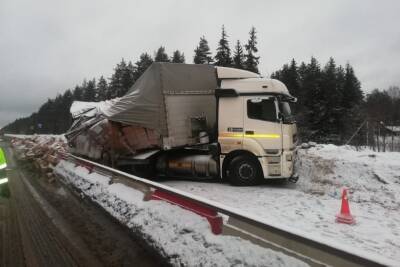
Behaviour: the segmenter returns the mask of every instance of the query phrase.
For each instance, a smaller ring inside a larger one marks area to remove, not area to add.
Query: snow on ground
[[[147,241],[157,248],[175,266],[198,266],[308,266],[304,263],[281,253],[260,247],[238,237],[215,235],[211,233],[207,220],[191,212],[165,202],[153,200],[149,201],[143,201],[144,195],[143,193],[118,183],[110,183],[110,178],[96,173],[89,174],[88,170],[65,161],[61,161],[56,167],[55,172],[64,177],[65,181],[80,189],[84,195],[88,196],[121,222],[136,232],[141,233]]]
[[[263,218],[266,222],[302,232],[315,239],[347,247],[351,247],[360,252],[376,258],[380,256],[400,263],[400,152],[377,153],[370,150],[356,151],[350,146],[318,145],[309,149],[300,149],[297,167],[300,177],[297,184],[286,184],[268,183],[264,185],[255,187],[234,187],[224,184],[182,181],[166,181],[165,184]],[[74,176],[70,171],[70,177],[84,177],[91,180],[84,183],[96,184],[96,188],[107,188],[107,194],[123,194],[130,195],[129,190],[125,191],[122,185],[116,184],[108,186],[108,178],[97,174],[87,175],[87,170],[77,168]],[[343,186],[348,187],[350,191],[350,205],[352,213],[356,217],[357,224],[352,226],[334,223],[335,215],[340,211],[340,194]],[[65,140],[63,136],[46,135],[26,136],[19,135],[11,137],[24,138],[36,137],[39,143],[45,144],[51,137]],[[118,212],[113,211],[114,205],[108,204],[107,209],[118,217]],[[141,225],[136,222],[130,226],[136,229]],[[150,240],[158,240],[152,235],[147,233]],[[136,213],[135,209],[128,214]],[[164,214],[163,220],[168,221]]]
[[[59,135],[47,134],[37,134],[31,135],[13,134],[5,134],[6,137],[8,137],[20,139],[34,139],[38,141],[40,143],[44,143],[48,142],[51,138],[53,138],[57,141],[65,143],[68,142],[63,134]]]
[[[400,266],[400,153],[396,152],[377,153],[367,150],[358,152],[349,147],[340,147],[332,145],[319,145],[309,149],[300,149],[297,167],[300,177],[297,184],[285,183],[269,183],[254,187],[235,187],[224,184],[214,184],[199,182],[177,181],[168,181],[164,184],[186,191],[258,216],[276,225],[293,228],[316,240],[335,244],[339,247],[350,248],[357,254],[367,255],[371,258],[378,260],[382,259],[397,262]],[[348,187],[350,192],[350,209],[356,220],[356,225],[339,224],[335,222],[335,216],[340,210],[340,195],[342,186]]]

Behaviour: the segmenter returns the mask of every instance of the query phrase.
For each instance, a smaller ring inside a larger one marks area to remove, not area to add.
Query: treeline
[[[366,107],[366,112],[367,120],[364,126],[366,139],[364,143],[375,150],[380,151],[400,151],[400,88],[397,86],[392,86],[384,90],[375,89],[367,96],[365,105]]]
[[[280,80],[285,83],[291,94],[298,98],[298,102],[294,105],[294,109],[302,141],[307,141],[311,140],[324,143],[349,144],[363,146],[367,145],[376,150],[385,151],[387,146],[394,150],[399,150],[400,136],[399,128],[400,124],[400,89],[396,85],[384,90],[376,89],[364,97],[360,83],[354,72],[353,68],[349,63],[344,66],[337,66],[333,57],[322,67],[316,59],[312,57],[309,63],[302,62],[298,64],[294,59],[279,70],[273,73],[271,77]]]
[[[179,50],[174,50],[171,56],[168,55],[164,46],[160,46],[154,53],[153,57],[147,52],[141,54],[135,63],[125,61],[124,59],[117,64],[111,77],[107,79],[103,76],[97,79],[84,80],[82,84],[75,86],[74,90],[68,89],[62,94],[57,95],[54,99],[48,99],[46,103],[41,106],[38,111],[25,118],[18,119],[1,129],[1,132],[11,133],[30,134],[36,133],[41,134],[51,133],[56,134],[60,134],[66,132],[70,127],[72,120],[69,109],[73,101],[102,101],[125,95],[129,89],[134,83],[153,62],[185,63],[185,55]],[[258,55],[256,30],[253,26],[249,33],[249,37],[247,43],[242,47],[241,43],[238,39],[232,53],[229,45],[228,36],[224,26],[222,26],[221,37],[218,43],[215,56],[213,55],[205,37],[203,35],[194,50],[193,63],[198,64],[212,64],[220,66],[234,67],[251,71],[258,73],[259,56]]]
[[[330,142],[338,144],[342,144],[348,139],[363,120],[363,93],[361,89],[361,85],[350,63],[343,66],[338,66],[332,57],[323,67],[313,56],[308,63],[302,62],[299,64],[293,59],[289,64],[285,64],[281,69],[273,73],[270,77],[280,80],[285,83],[291,94],[298,98],[298,102],[294,105],[294,109],[300,130],[301,136],[303,141],[313,140],[319,142]]]
[[[366,100],[367,114],[371,121],[375,121],[388,126],[392,126],[396,125],[400,126],[400,88],[397,86],[392,86],[387,89],[383,90],[375,89],[369,94],[367,96]]]
[[[328,62],[322,66],[313,56],[309,62],[297,63],[294,59],[270,76],[285,83],[291,94],[297,97],[298,101],[294,106],[294,110],[298,124],[301,141],[329,142],[337,144],[345,144],[350,140],[352,144],[361,144],[378,145],[375,136],[380,136],[383,125],[400,125],[400,93],[398,87],[392,87],[387,90],[375,90],[364,98],[360,82],[355,74],[353,67],[349,64],[342,66],[336,64],[334,59],[330,58]],[[186,63],[185,56],[180,50],[173,51],[172,56],[168,55],[164,46],[160,46],[152,55],[143,52],[135,63],[123,59],[117,64],[111,77],[85,80],[73,89],[69,89],[55,98],[50,99],[29,117],[18,119],[0,130],[4,132],[29,134],[36,133],[52,133],[59,134],[63,133],[70,127],[71,121],[69,109],[73,101],[101,101],[123,96],[148,67],[154,62]],[[260,59],[257,46],[257,32],[253,26],[249,32],[248,39],[243,47],[240,40],[236,40],[232,50],[226,29],[222,26],[221,35],[214,56],[205,37],[201,37],[198,44],[194,49],[193,64],[212,64],[218,66],[233,67],[259,73],[258,65]]]

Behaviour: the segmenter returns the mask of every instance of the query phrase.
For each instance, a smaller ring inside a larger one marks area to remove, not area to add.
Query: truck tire
[[[241,155],[243,156],[238,156],[233,159],[230,163],[228,169],[228,179],[231,184],[238,186],[249,186],[259,184],[261,180],[262,172],[259,164],[256,159],[249,156]]]

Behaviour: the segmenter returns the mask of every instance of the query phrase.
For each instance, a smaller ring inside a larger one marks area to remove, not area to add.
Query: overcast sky
[[[72,88],[86,78],[105,76],[110,77],[113,67],[123,58],[135,62],[142,52],[153,53],[162,44],[170,55],[175,48],[184,51],[188,63],[192,63],[193,51],[202,35],[208,40],[212,51],[216,48],[222,23],[226,27],[231,45],[239,38],[243,43],[247,41],[249,29],[254,25],[257,30],[259,54],[262,58],[259,67],[262,74],[269,75],[294,57],[298,61],[307,61],[314,55],[323,65],[331,55],[340,64],[351,63],[362,83],[363,91],[368,92],[375,88],[386,88],[391,85],[400,85],[400,1],[394,1],[351,0],[336,1],[199,1],[133,1],[105,1],[11,0],[0,0],[0,127],[19,117],[28,115],[39,107],[43,102],[68,88]]]

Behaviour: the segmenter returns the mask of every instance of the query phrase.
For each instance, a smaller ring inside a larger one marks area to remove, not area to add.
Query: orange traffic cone
[[[351,215],[348,200],[347,194],[347,190],[345,187],[342,192],[342,202],[340,214],[336,215],[336,222],[340,223],[351,224],[355,224],[355,220],[353,216]]]

